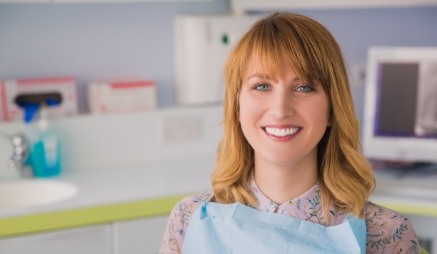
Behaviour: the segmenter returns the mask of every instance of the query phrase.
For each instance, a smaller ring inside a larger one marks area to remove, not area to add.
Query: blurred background
[[[155,1],[135,3],[78,3],[60,4],[46,3],[0,4],[0,75],[1,79],[12,78],[28,78],[52,76],[74,76],[78,84],[79,112],[86,113],[88,109],[85,87],[91,80],[107,78],[135,78],[152,79],[156,81],[158,94],[158,103],[160,107],[176,106],[174,50],[174,17],[183,14],[198,14],[202,15],[231,13],[230,3],[226,0],[208,1]],[[330,29],[342,47],[350,70],[357,80],[355,97],[358,111],[362,111],[362,103],[359,72],[365,64],[367,51],[370,46],[437,46],[437,33],[433,28],[437,21],[437,7],[433,6],[420,7],[415,6],[406,8],[394,6],[382,8],[293,9],[289,10],[310,16],[324,24]]]
[[[261,15],[278,10],[294,12],[310,16],[325,25],[334,35],[342,48],[349,72],[355,109],[362,129],[365,123],[365,90],[369,48],[377,46],[392,47],[437,47],[437,0],[405,1],[317,1],[307,3],[303,1],[233,0],[155,0],[0,0],[0,133],[5,139],[0,144],[0,252],[7,254],[36,253],[157,253],[168,215],[175,202],[187,194],[209,189],[209,173],[214,164],[216,147],[222,133],[221,124],[222,68],[226,55],[240,35]],[[433,164],[426,163],[428,170],[414,170],[418,165],[416,161],[374,162],[375,168],[402,167],[418,174],[405,174],[405,170],[387,174],[380,170],[377,179],[379,188],[372,199],[411,218],[423,246],[431,253],[437,253],[437,190],[436,157]],[[54,174],[36,172],[36,163],[15,158],[17,170],[11,170],[8,166],[12,154],[17,152],[17,145],[7,141],[20,132],[29,139],[30,155],[36,155],[33,145],[43,138],[39,123],[48,123],[62,146],[61,150],[54,150],[57,170]],[[36,100],[52,100],[52,92],[63,97],[61,105],[48,113],[48,117],[41,113],[41,101],[37,103],[35,118],[24,124],[24,111],[17,105],[16,96],[39,93],[39,97],[21,97],[23,104]],[[437,148],[435,136],[430,147]]]

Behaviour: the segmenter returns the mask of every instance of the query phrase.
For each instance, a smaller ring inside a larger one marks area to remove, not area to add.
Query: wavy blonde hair
[[[285,55],[290,65],[300,78],[307,80],[312,80],[322,85],[329,98],[331,111],[330,116],[331,125],[318,144],[318,174],[321,191],[322,212],[327,213],[330,201],[339,209],[347,213],[351,213],[356,216],[361,216],[363,205],[374,188],[375,182],[370,165],[361,153],[358,130],[358,125],[353,106],[345,64],[339,46],[329,31],[319,23],[314,20],[302,15],[286,13],[277,13],[257,21],[252,27],[240,40],[230,54],[225,65],[225,80],[226,86],[224,104],[224,135],[218,147],[217,159],[215,167],[211,177],[213,193],[217,202],[224,203],[239,202],[248,205],[256,206],[256,202],[249,188],[250,172],[254,167],[254,152],[243,134],[239,121],[239,96],[243,78],[246,73],[249,58],[255,59],[258,68],[269,71],[274,78],[281,74],[280,58]]]

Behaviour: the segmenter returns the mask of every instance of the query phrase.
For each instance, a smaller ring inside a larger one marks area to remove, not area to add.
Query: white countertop
[[[160,161],[148,163],[145,165],[134,165],[117,168],[117,170],[112,169],[104,170],[95,170],[88,173],[69,174],[65,173],[58,177],[56,179],[74,184],[78,189],[78,193],[70,199],[51,204],[0,210],[0,218],[16,217],[17,216],[39,214],[49,212],[84,208],[124,202],[149,199],[153,199],[168,196],[174,196],[204,191],[210,189],[209,185],[210,173],[215,161],[215,155],[206,155],[167,161]]]
[[[0,209],[0,218],[4,218],[18,216],[73,209],[132,201],[149,199],[193,193],[209,190],[210,186],[210,173],[215,163],[215,155],[208,154],[203,156],[190,157],[167,161],[157,161],[148,163],[144,165],[131,165],[115,169],[95,170],[85,173],[70,174],[66,173],[56,179],[74,184],[78,189],[78,193],[70,199],[50,204],[10,209]],[[437,208],[437,174],[429,175],[414,175],[398,176],[381,172],[375,172],[377,180],[377,187],[369,199],[377,203],[394,202],[409,205],[423,205]]]
[[[211,154],[200,156],[180,158],[167,161],[156,161],[140,165],[133,165],[120,167],[115,165],[110,169],[83,171],[75,174],[64,172],[58,179],[75,185],[78,189],[78,193],[70,199],[50,204],[0,210],[0,223],[3,228],[0,235],[5,236],[16,233],[35,232],[41,230],[83,225],[96,222],[102,223],[119,219],[128,219],[124,214],[128,213],[132,216],[156,216],[152,211],[156,204],[155,201],[162,199],[167,204],[166,208],[160,210],[160,214],[167,213],[176,200],[191,193],[199,193],[210,189],[210,174],[215,162],[215,155]],[[430,216],[437,216],[437,174],[426,176],[407,176],[401,177],[383,174],[376,172],[377,188],[369,199],[374,202],[405,214],[410,214]],[[135,210],[140,206],[131,207],[129,201],[137,205],[147,203],[147,206],[141,206],[142,212],[132,215],[130,211]],[[103,218],[105,213],[116,212],[121,215]],[[58,221],[64,221],[64,223],[52,223],[54,215]],[[22,230],[15,230],[17,224],[25,228]],[[120,211],[121,206],[124,210]]]

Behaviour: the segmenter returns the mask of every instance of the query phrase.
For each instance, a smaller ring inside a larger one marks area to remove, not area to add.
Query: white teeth
[[[278,128],[266,127],[265,129],[268,134],[280,137],[282,137],[295,134],[299,129],[298,127],[288,128]]]

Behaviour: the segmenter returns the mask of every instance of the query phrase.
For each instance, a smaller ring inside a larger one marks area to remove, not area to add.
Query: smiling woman
[[[388,253],[419,253],[419,243],[411,224],[408,220],[397,213],[367,201],[368,196],[373,190],[375,184],[370,165],[361,153],[357,125],[344,62],[340,48],[328,30],[318,22],[305,16],[287,13],[277,13],[260,20],[242,37],[231,53],[225,65],[224,135],[219,145],[216,165],[211,177],[212,191],[190,196],[182,200],[174,207],[162,242],[161,253]]]
[[[266,176],[274,174],[282,178],[282,170],[294,175],[294,182],[289,182],[278,192],[269,193],[269,197],[277,203],[282,203],[289,199],[290,194],[297,191],[296,196],[315,184],[317,177],[317,144],[323,136],[329,124],[329,99],[322,86],[314,82],[306,82],[301,80],[293,70],[284,51],[280,60],[279,73],[282,73],[281,77],[271,78],[262,78],[270,75],[260,74],[263,70],[255,57],[248,62],[248,69],[241,88],[239,99],[240,108],[239,113],[239,119],[243,133],[254,152],[256,168],[254,175],[255,180],[260,186],[264,185],[264,181],[271,178]],[[312,177],[296,177],[301,174],[312,174]],[[286,187],[290,191],[284,191]]]

